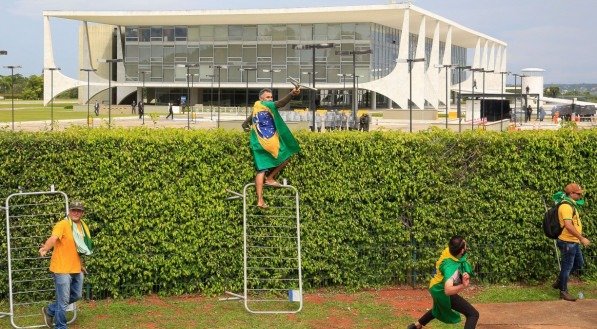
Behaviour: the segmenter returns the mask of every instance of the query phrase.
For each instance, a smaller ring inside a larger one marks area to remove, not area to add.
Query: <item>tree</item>
[[[556,98],[561,93],[560,91],[560,87],[556,86],[551,86],[544,89],[544,95],[550,97]]]
[[[41,99],[43,96],[43,76],[35,75],[30,76],[25,85],[22,92],[22,98],[30,100],[37,99]]]

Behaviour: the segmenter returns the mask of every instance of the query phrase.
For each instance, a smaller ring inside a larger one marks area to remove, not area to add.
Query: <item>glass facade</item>
[[[331,83],[344,84],[341,74],[353,74],[353,55],[336,55],[336,51],[355,51],[371,49],[373,53],[356,55],[354,68],[359,84],[387,76],[395,66],[401,34],[401,30],[373,23],[322,23],[316,24],[213,25],[187,26],[124,26],[124,60],[126,81],[141,81],[139,71],[151,71],[145,81],[158,82],[186,82],[187,68],[179,66],[192,63],[198,66],[189,69],[189,73],[196,74],[195,82],[212,82],[212,76],[218,74],[217,66],[225,66],[220,69],[220,80],[224,87],[227,82],[244,83],[247,76],[249,82],[270,83],[286,83],[288,75],[310,83],[313,66],[312,49],[298,50],[293,47],[298,44],[333,43],[335,47],[327,49],[315,49],[315,78],[317,83]],[[452,46],[452,63],[466,63],[466,48]],[[409,54],[412,59],[416,51],[418,35],[409,34]],[[247,75],[238,70],[244,66],[258,68]],[[431,49],[431,39],[426,39],[425,53],[428,59]],[[444,54],[445,43],[440,44],[440,57]],[[378,96],[378,102],[386,97]]]

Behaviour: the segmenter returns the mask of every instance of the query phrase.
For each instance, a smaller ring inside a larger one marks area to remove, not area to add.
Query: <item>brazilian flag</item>
[[[278,166],[300,150],[298,143],[281,117],[273,101],[257,101],[254,105],[252,115],[253,118],[250,135],[250,146],[255,162],[255,166],[258,171],[269,169]]]

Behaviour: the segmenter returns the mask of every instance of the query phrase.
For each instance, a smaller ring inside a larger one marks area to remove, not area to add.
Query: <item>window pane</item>
[[[300,40],[300,25],[295,24],[291,24],[286,26],[287,30],[286,32],[287,36],[287,40],[292,41],[296,41]]]
[[[149,47],[139,47],[139,63],[142,64],[149,64],[149,62],[151,54],[151,48]]]
[[[226,25],[218,25],[214,27],[214,37],[215,41],[227,41],[228,39],[228,29]]]
[[[150,29],[148,28],[141,28],[140,31],[141,36],[140,41],[143,42],[149,42],[150,40]]]
[[[198,42],[200,39],[200,34],[199,27],[189,27],[188,30],[188,41],[191,42]]]
[[[200,35],[201,41],[213,41],[214,39],[214,26],[208,25],[204,26],[200,26]]]
[[[243,62],[249,64],[256,63],[257,59],[257,48],[255,47],[243,47]]]
[[[152,27],[151,30],[151,40],[162,40],[162,28],[160,27]]]
[[[267,44],[259,44],[257,47],[257,56],[260,57],[271,57],[271,45]]]
[[[200,57],[209,57],[213,58],[214,57],[213,50],[213,45],[201,45],[200,48]]]
[[[175,40],[174,37],[174,28],[172,27],[164,27],[163,30],[163,41],[166,42],[172,42]]]
[[[257,26],[244,26],[243,31],[243,40],[246,41],[256,41],[257,39]]]
[[[152,45],[151,50],[151,57],[157,57],[162,58],[163,56],[163,46],[161,45]]]
[[[272,40],[275,41],[285,41],[286,39],[286,26],[284,25],[276,25],[272,26]]]
[[[313,37],[312,29],[312,25],[301,25],[300,31],[301,35],[301,40],[305,41],[309,40],[313,40],[312,35]]]
[[[274,65],[279,64],[277,65],[282,65],[286,64],[286,47],[282,48],[273,48],[272,51],[272,62]]]
[[[214,49],[214,63],[219,65],[223,65],[227,64],[227,57],[228,51],[226,47],[217,47],[215,48]]]
[[[164,58],[163,62],[166,63],[174,63],[174,47],[172,46],[165,46],[164,48],[164,52],[163,56]]]
[[[241,41],[243,37],[243,30],[242,26],[236,25],[229,25],[228,28],[228,39],[232,41]]]
[[[177,39],[178,41],[178,38],[187,38],[187,27],[180,26],[176,26],[178,27],[175,27],[175,36]]]
[[[329,24],[328,27],[328,40],[340,40],[341,38],[341,25],[339,24]]]

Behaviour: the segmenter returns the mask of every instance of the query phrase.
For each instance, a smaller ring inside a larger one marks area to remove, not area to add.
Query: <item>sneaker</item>
[[[416,323],[412,323],[408,325],[407,328],[408,329],[417,329],[416,325],[414,324]]]
[[[53,317],[52,317],[47,313],[47,309],[46,307],[42,307],[42,313],[44,320],[45,325],[49,328],[52,328],[53,326]]]
[[[577,299],[571,296],[568,292],[569,291],[560,291],[560,299],[562,299],[568,301],[576,301]]]

